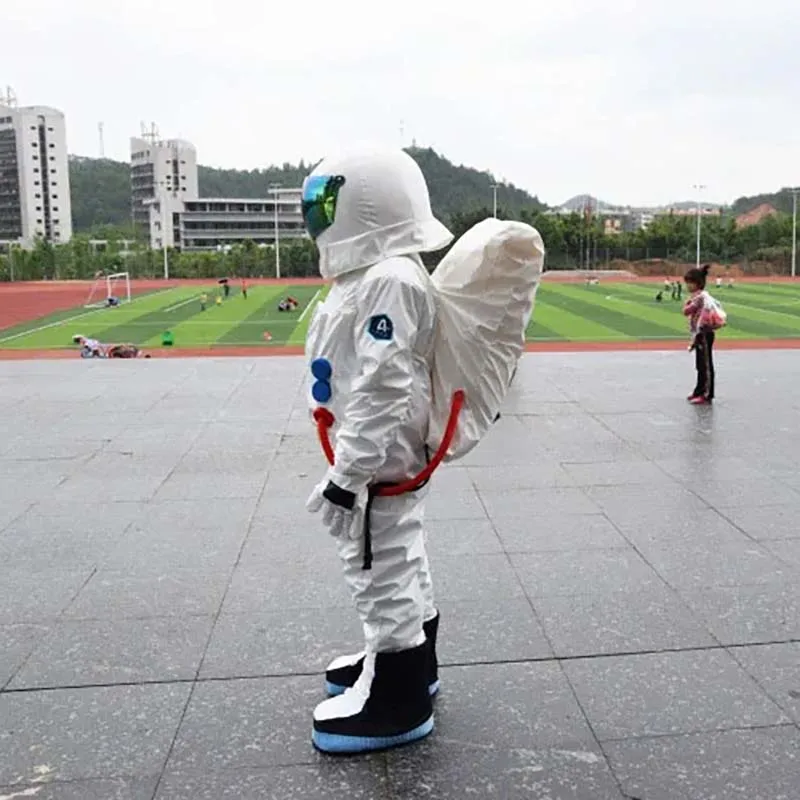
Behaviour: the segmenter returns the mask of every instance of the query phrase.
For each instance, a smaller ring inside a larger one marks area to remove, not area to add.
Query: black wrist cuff
[[[353,510],[356,499],[356,494],[343,489],[330,481],[323,492],[323,497],[332,503],[348,510]]]

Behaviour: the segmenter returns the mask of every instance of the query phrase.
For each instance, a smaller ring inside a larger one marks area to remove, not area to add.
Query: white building
[[[298,188],[271,188],[269,198],[200,198],[199,193],[197,158],[194,145],[182,140],[159,141],[155,132],[131,139],[131,176],[133,222],[149,230],[150,248],[159,249],[165,247],[191,251],[212,250],[250,240],[260,245],[268,245],[280,240],[306,236],[301,209],[302,190]]]
[[[57,245],[68,242],[72,236],[72,222],[65,118],[62,112],[52,108],[40,106],[22,108],[0,105],[0,241],[20,243],[25,248],[30,248],[38,237]]]
[[[149,229],[152,247],[176,247],[176,232],[173,224],[174,214],[182,210],[184,201],[197,199],[199,194],[196,150],[191,143],[181,140],[159,141],[154,134],[143,138],[131,137],[131,180],[132,216],[134,224]],[[153,203],[157,203],[159,215],[154,224],[151,220]]]
[[[272,197],[265,199],[202,198],[183,202],[182,208],[172,207],[172,234],[175,247],[189,251],[212,250],[250,240],[259,245],[273,245],[276,239],[282,240],[306,236],[301,209],[301,188],[274,189]],[[161,213],[158,203],[151,205],[151,231],[156,231],[160,221]],[[157,237],[151,233],[151,246],[157,247]]]

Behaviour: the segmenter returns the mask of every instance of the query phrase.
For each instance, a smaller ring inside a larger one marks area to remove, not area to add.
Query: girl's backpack
[[[725,326],[727,322],[727,315],[720,302],[708,293],[705,298],[704,305],[699,318],[699,328],[704,328],[712,330],[717,330]]]

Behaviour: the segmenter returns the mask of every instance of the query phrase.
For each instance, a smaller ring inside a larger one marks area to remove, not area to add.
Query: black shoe
[[[328,753],[353,754],[386,749],[410,743],[428,736],[434,729],[433,707],[428,688],[429,662],[429,646],[425,642],[417,647],[402,651],[365,656],[360,677],[354,686],[337,696],[325,700],[314,710],[312,740],[315,748]]]
[[[332,697],[341,694],[356,683],[362,671],[365,654],[363,650],[358,653],[339,657],[330,662],[325,675],[327,693]],[[436,616],[422,625],[430,651],[429,662],[429,692],[432,697],[438,693],[440,686],[438,675],[438,661],[436,653],[436,644],[440,616],[437,610]]]

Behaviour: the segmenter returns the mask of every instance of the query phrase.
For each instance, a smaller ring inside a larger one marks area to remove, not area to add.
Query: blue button
[[[327,383],[330,379],[332,374],[332,367],[329,361],[324,358],[316,358],[311,364],[311,372],[314,378]]]
[[[315,401],[319,403],[326,403],[330,400],[332,392],[330,384],[326,381],[318,380],[312,385],[312,395]]]

